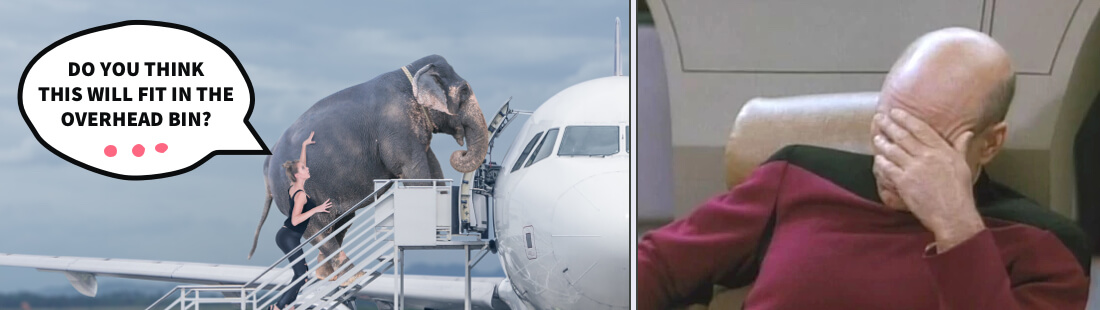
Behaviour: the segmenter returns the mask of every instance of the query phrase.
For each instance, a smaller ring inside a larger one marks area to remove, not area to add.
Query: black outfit
[[[299,246],[304,233],[305,229],[309,222],[308,218],[297,225],[293,225],[290,218],[293,214],[294,197],[304,190],[299,190],[290,196],[291,215],[284,221],[284,225],[278,232],[276,236],[276,242],[278,246],[285,254]],[[281,296],[276,305],[281,309],[296,300],[298,294],[301,287],[306,281],[302,280],[295,284]],[[294,280],[303,275],[309,270],[303,259],[293,265]],[[307,212],[316,206],[315,201],[307,195],[307,200],[302,210],[302,213]],[[288,261],[294,261],[303,255],[303,251],[300,249],[289,256]]]
[[[291,217],[290,216],[284,221],[283,226],[300,234],[304,234],[305,229],[308,224],[310,220],[309,218],[302,222],[297,225],[293,225],[291,221]],[[303,206],[302,213],[305,213],[316,207],[316,202],[312,198],[307,195],[307,200],[305,205]],[[289,211],[293,212],[294,198],[298,192],[303,192],[303,190],[299,190],[290,196],[289,202],[292,209]]]

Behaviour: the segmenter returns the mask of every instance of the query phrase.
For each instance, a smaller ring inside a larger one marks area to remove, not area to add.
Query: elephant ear
[[[440,111],[452,116],[452,113],[447,109],[445,93],[441,84],[438,79],[438,74],[431,69],[435,66],[428,64],[417,71],[412,79],[412,91],[418,103],[424,107]]]

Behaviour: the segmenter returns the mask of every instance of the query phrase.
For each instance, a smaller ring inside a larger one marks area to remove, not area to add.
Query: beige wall
[[[989,33],[1006,47],[1015,62],[1019,76],[1016,98],[1007,118],[1012,126],[1006,152],[989,169],[994,176],[1061,213],[1074,216],[1072,162],[1072,140],[1082,116],[1100,88],[1100,44],[1092,25],[1100,6],[1100,0],[973,0],[889,1],[869,0],[801,1],[653,0],[648,1],[661,40],[669,83],[675,187],[673,191],[678,215],[724,189],[721,155],[733,120],[743,104],[753,97],[774,97],[819,93],[873,91],[879,88],[883,75],[904,46],[924,32],[948,26],[966,26]]]

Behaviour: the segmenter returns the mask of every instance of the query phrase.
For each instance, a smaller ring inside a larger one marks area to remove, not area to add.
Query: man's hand
[[[935,235],[938,252],[943,252],[973,236],[985,228],[975,206],[972,189],[972,175],[965,158],[966,147],[973,136],[972,132],[964,132],[951,143],[940,137],[938,133],[924,122],[899,109],[892,109],[888,115],[876,114],[874,120],[882,132],[874,137],[874,146],[879,153],[874,159],[874,172],[877,178],[892,186],[909,211],[913,213],[924,226]]]

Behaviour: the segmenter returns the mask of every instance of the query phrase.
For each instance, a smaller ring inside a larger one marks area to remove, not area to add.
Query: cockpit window
[[[559,130],[558,127],[547,131],[544,140],[535,151],[533,156],[528,161],[524,167],[530,166],[530,165],[543,159],[550,156],[553,151],[554,145],[556,142]]]
[[[511,170],[513,172],[521,168],[524,161],[528,156],[534,146],[539,140],[543,133],[541,131],[535,135],[525,147]]]
[[[559,148],[558,155],[563,156],[605,156],[614,154],[619,151],[619,126],[567,126],[563,135],[562,142]]]

